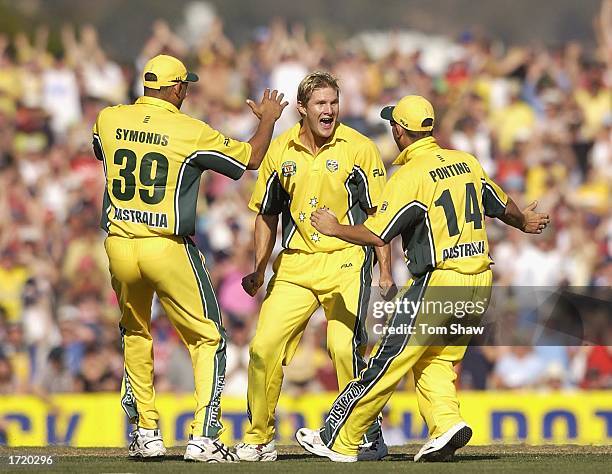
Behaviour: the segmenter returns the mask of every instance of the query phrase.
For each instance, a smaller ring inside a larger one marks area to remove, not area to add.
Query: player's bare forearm
[[[264,282],[265,270],[273,249],[275,242],[278,219],[278,215],[266,215],[258,214],[256,218],[254,235],[255,239],[255,268],[253,272],[242,279],[242,286],[246,293],[251,296],[255,295]]]
[[[370,245],[378,247],[383,247],[386,243],[363,225],[340,225],[334,214],[327,209],[319,209],[311,214],[311,224],[320,232],[325,235],[335,237],[350,243],[361,245]]]
[[[255,227],[255,271],[265,272],[265,270],[275,244],[278,221],[278,215],[266,215],[258,214],[256,218]]]
[[[379,283],[381,288],[387,289],[394,285],[391,268],[391,254],[390,245],[388,243],[382,247],[374,246],[375,251],[379,265],[380,279]],[[366,209],[367,216],[371,216],[376,213],[377,207]]]
[[[522,230],[524,223],[524,217],[522,213],[518,207],[510,197],[508,197],[508,201],[506,205],[505,214],[498,218],[508,225],[516,228]]]
[[[550,222],[549,214],[536,212],[537,201],[533,202],[522,211],[518,207],[514,201],[509,196],[506,206],[505,213],[499,218],[505,223],[526,233],[540,234],[547,226]]]
[[[374,247],[379,264],[379,288],[381,296],[386,300],[394,298],[397,293],[397,288],[393,279],[391,267],[391,253],[390,244],[387,244],[381,247],[376,246]]]
[[[268,149],[271,141],[274,128],[275,120],[270,118],[264,119],[262,118],[254,135],[249,141],[252,148],[251,156],[247,165],[247,169],[254,170],[259,169],[259,168]]]
[[[379,269],[382,280],[383,277],[388,278],[392,278],[391,265],[391,255],[390,244],[386,244],[381,247],[374,247],[377,258],[379,265]]]
[[[350,225],[344,225],[338,224],[332,236],[336,237],[344,241],[360,245],[371,245],[377,247],[384,247],[386,243],[362,224],[352,226]]]

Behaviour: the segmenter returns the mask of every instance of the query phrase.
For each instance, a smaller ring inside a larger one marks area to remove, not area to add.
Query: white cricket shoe
[[[221,441],[205,437],[195,437],[190,435],[189,441],[187,445],[184,457],[184,461],[196,461],[212,463],[232,463],[239,462],[238,457],[227,448]]]
[[[235,450],[236,454],[241,461],[249,461],[253,462],[257,461],[266,462],[276,461],[278,454],[275,445],[275,441],[273,440],[268,443],[262,444],[254,444],[240,443],[235,446]]]
[[[132,439],[128,449],[129,457],[138,458],[152,458],[164,456],[166,452],[159,429],[150,429],[138,428],[129,435]]]
[[[358,458],[357,455],[347,455],[335,452],[323,444],[318,431],[305,428],[302,428],[297,431],[295,435],[298,442],[304,449],[311,453],[321,457],[326,457],[332,461],[337,462],[357,462]]]
[[[431,439],[424,445],[414,457],[414,461],[430,461],[437,462],[451,460],[456,450],[467,445],[472,436],[472,430],[465,422],[459,422],[439,437]]]

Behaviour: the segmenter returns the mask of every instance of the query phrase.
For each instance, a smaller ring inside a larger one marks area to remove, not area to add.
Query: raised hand
[[[284,108],[288,105],[287,101],[282,101],[284,94],[280,93],[276,90],[271,91],[267,88],[264,92],[262,99],[257,105],[252,99],[247,99],[246,102],[258,119],[269,119],[275,121],[280,117]]]
[[[548,214],[544,213],[534,212],[537,205],[537,201],[534,201],[526,207],[522,212],[524,217],[523,232],[528,233],[536,234],[540,234],[547,226],[551,222]]]

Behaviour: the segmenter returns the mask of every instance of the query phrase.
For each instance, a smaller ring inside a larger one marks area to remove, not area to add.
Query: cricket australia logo
[[[335,172],[338,171],[339,167],[338,161],[330,159],[326,161],[326,165],[327,169],[331,172]]]
[[[284,163],[283,161],[281,168],[283,177],[289,177],[295,175],[297,171],[297,166],[295,162],[291,161],[285,161]]]

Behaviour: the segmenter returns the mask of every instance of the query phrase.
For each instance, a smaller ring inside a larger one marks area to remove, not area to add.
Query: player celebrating
[[[108,234],[105,243],[112,283],[122,312],[120,326],[125,362],[125,372],[121,402],[126,413],[136,426],[128,455],[136,457],[157,457],[166,454],[159,430],[153,383],[153,351],[150,323],[153,292],[157,293],[163,308],[190,352],[194,371],[196,408],[184,460],[229,462],[238,460],[218,439],[222,429],[220,418],[220,400],[224,379],[226,341],[218,305],[202,256],[189,236],[194,233],[196,204],[200,178],[203,171],[212,170],[238,180],[246,169],[258,168],[269,146],[275,122],[288,102],[282,102],[283,94],[267,91],[259,104],[247,101],[260,120],[257,130],[247,144],[226,138],[206,124],[179,112],[189,83],[199,80],[177,58],[160,54],[149,61],[143,70],[144,94],[133,105],[109,107],[101,111],[93,128],[93,144],[96,157],[103,162],[106,181],[101,226]]]
[[[339,387],[344,387],[366,365],[362,359],[367,337],[363,326],[371,282],[372,248],[360,246],[322,235],[310,223],[310,215],[320,206],[328,207],[346,224],[361,223],[374,212],[385,181],[385,171],[377,149],[371,140],[337,121],[339,106],[339,87],[336,79],[327,72],[314,72],[305,77],[299,85],[297,99],[301,122],[273,141],[262,165],[249,207],[258,213],[255,224],[256,270],[243,279],[243,288],[253,296],[264,282],[264,272],[275,242],[278,215],[282,213],[283,249],[274,264],[274,273],[261,309],[255,335],[251,343],[248,373],[248,405],[250,422],[243,443],[236,445],[236,452],[242,461],[274,461],[277,457],[274,440],[275,430],[275,413],[283,378],[283,365],[290,363],[310,316],[319,306],[323,306],[328,321],[327,346],[337,374]],[[362,459],[380,459],[388,453],[375,418],[363,440]],[[381,285],[385,290],[394,287],[391,275],[389,248],[377,250],[381,274]]]
[[[451,458],[456,449],[465,446],[473,433],[461,418],[454,383],[456,376],[453,368],[463,357],[468,337],[460,344],[433,344],[427,338],[411,336],[410,331],[394,331],[399,328],[417,328],[434,320],[441,326],[447,325],[454,315],[424,314],[424,303],[434,296],[433,287],[451,287],[458,301],[485,303],[489,300],[492,278],[485,225],[483,215],[494,217],[527,233],[541,233],[549,222],[548,215],[534,212],[536,202],[521,212],[510,198],[488,178],[478,161],[467,153],[439,148],[431,134],[434,123],[434,112],[430,103],[421,96],[406,96],[394,107],[385,107],[380,115],[390,122],[394,138],[401,152],[394,164],[402,165],[385,186],[379,212],[362,225],[342,225],[328,210],[318,210],[312,217],[313,226],[322,234],[357,244],[383,246],[400,234],[412,277],[402,300],[415,305],[397,305],[398,310],[389,321],[386,333],[358,378],[350,382],[335,401],[320,432],[302,428],[296,434],[299,443],[310,452],[340,462],[357,462],[357,449],[363,434],[389,399],[401,378],[413,368],[419,409],[429,429],[430,438],[413,460],[445,460]],[[418,309],[399,311],[405,307]]]

